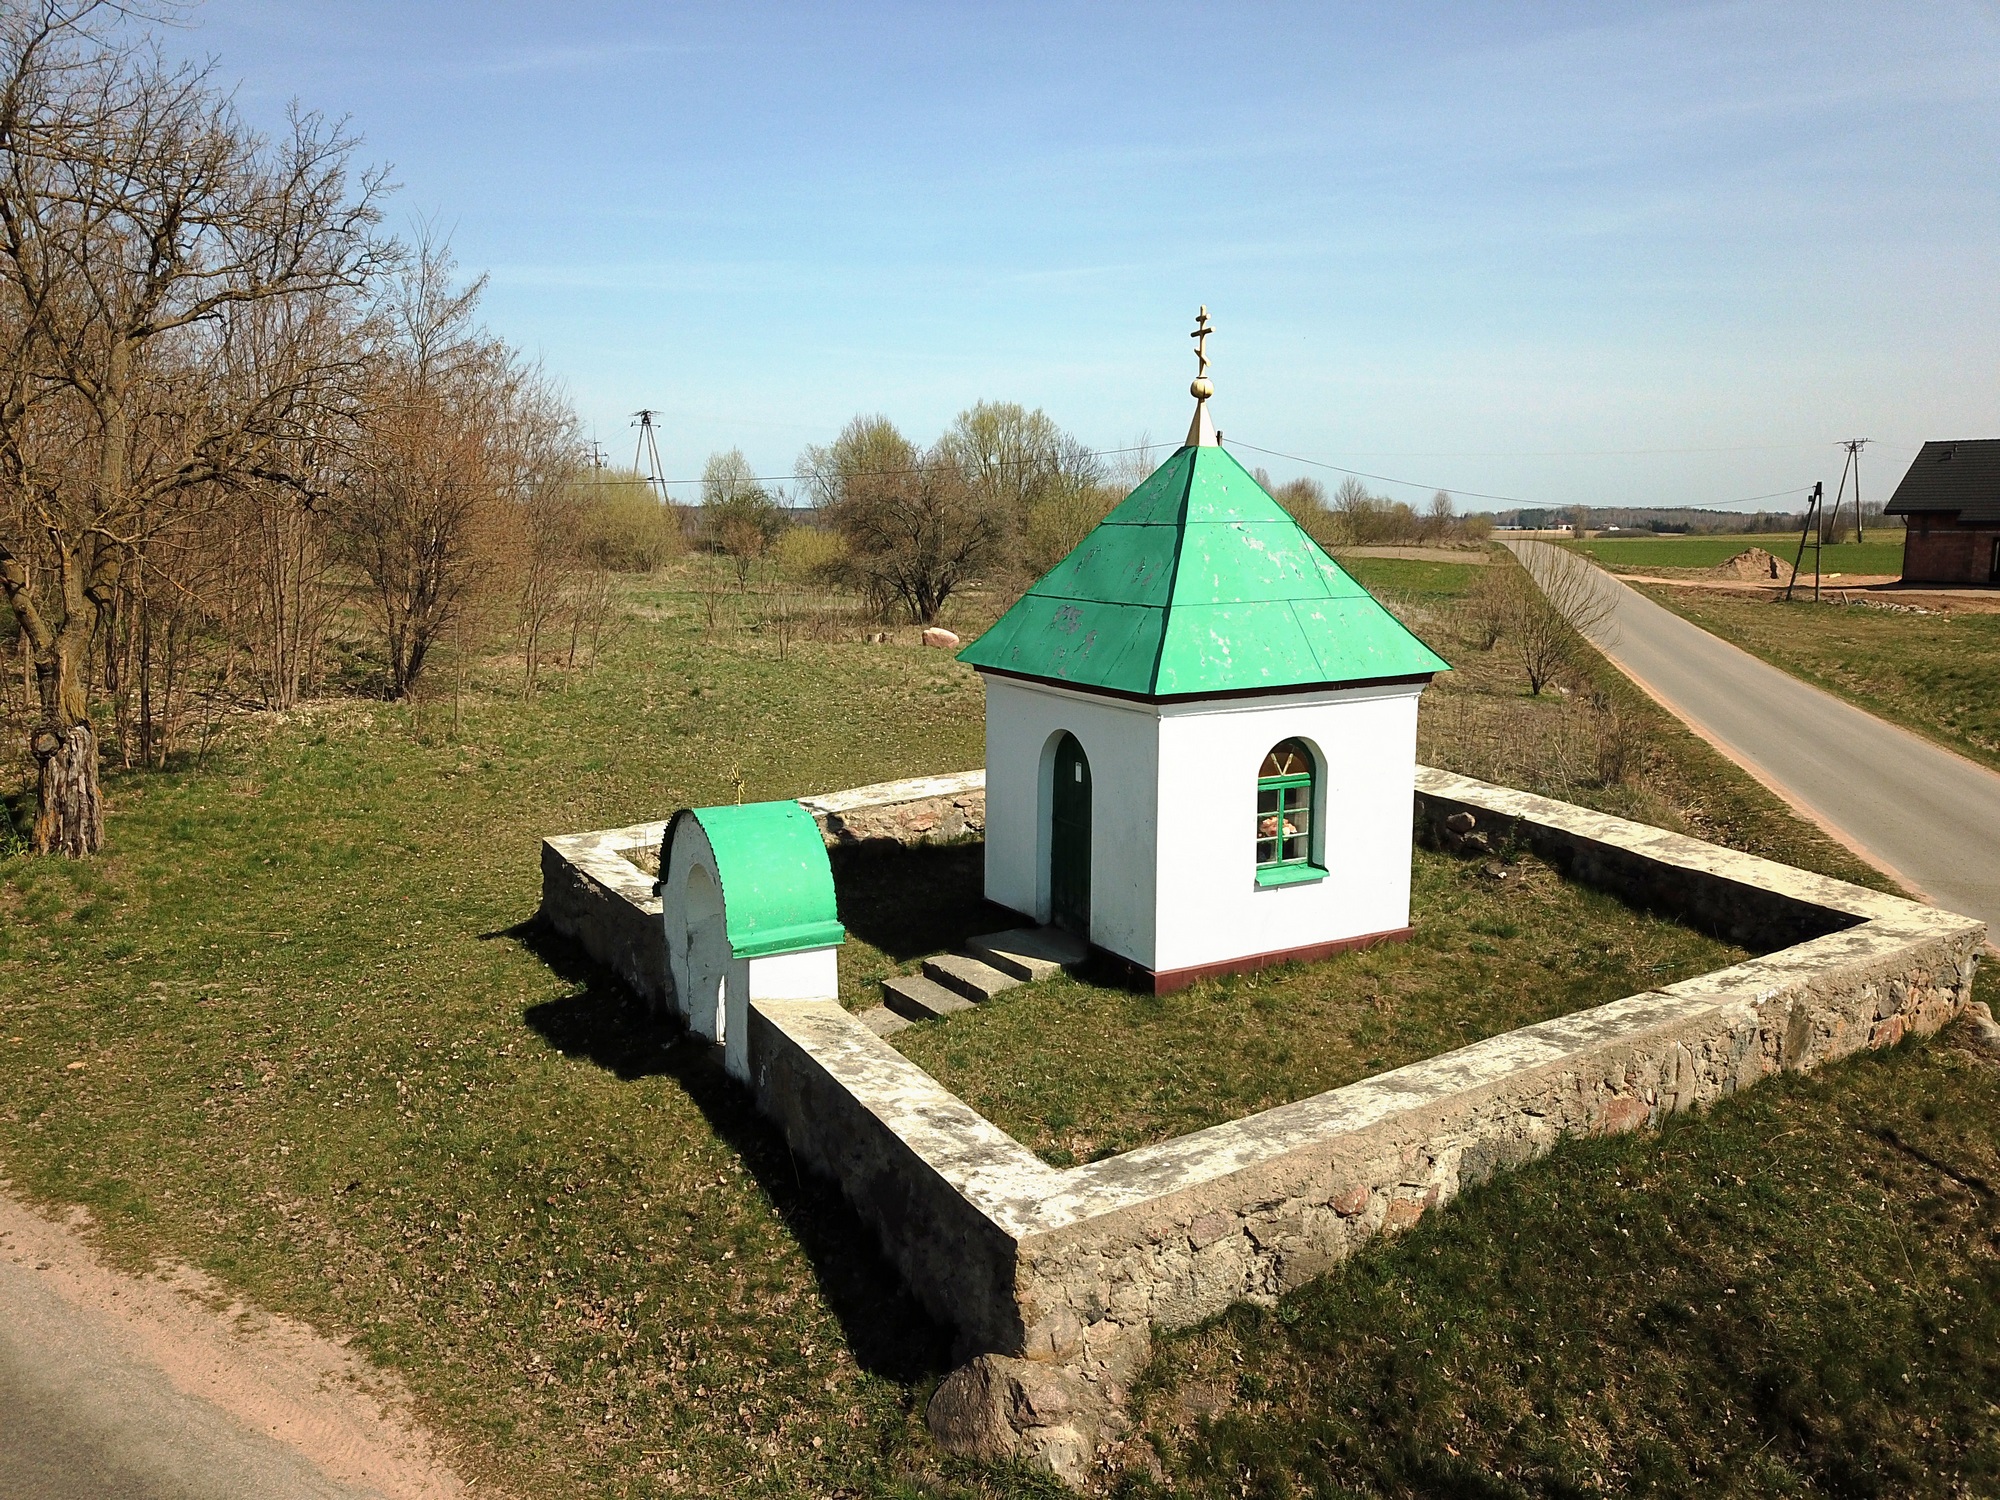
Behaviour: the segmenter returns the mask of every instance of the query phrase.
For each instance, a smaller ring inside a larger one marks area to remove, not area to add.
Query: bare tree
[[[1606,578],[1588,563],[1565,549],[1541,544],[1525,544],[1524,570],[1513,572],[1502,633],[1511,643],[1534,695],[1538,696],[1560,671],[1576,665],[1587,638],[1604,638],[1613,623],[1613,602]]]
[[[740,448],[712,454],[704,467],[701,523],[704,542],[729,557],[735,567],[739,590],[746,588],[751,567],[767,553],[784,526],[785,514],[776,499],[758,482]]]
[[[1336,535],[1345,544],[1361,544],[1371,539],[1374,529],[1373,514],[1377,503],[1359,479],[1349,476],[1342,480],[1333,497],[1332,508],[1337,518]]]
[[[477,326],[474,316],[485,278],[457,287],[450,248],[425,234],[387,294],[377,319],[368,414],[334,501],[340,553],[366,577],[386,647],[389,693],[409,696],[432,649],[460,620],[490,617],[473,606],[483,591],[507,591],[538,552],[537,523],[555,488],[572,479],[577,457],[573,416],[540,376]],[[543,550],[550,570],[559,565],[553,550]],[[545,577],[551,599],[561,581]],[[568,541],[579,544],[578,528],[569,526]],[[550,516],[557,532],[567,522]]]
[[[1440,490],[1433,495],[1424,518],[1423,534],[1427,540],[1437,541],[1449,537],[1453,528],[1455,513],[1452,498],[1448,492]]]
[[[1040,574],[1067,554],[1116,500],[1106,488],[1104,466],[1093,452],[1038,409],[1032,411],[1014,402],[981,402],[960,412],[938,444],[938,455],[958,465],[973,501],[990,519],[996,532],[992,561],[1025,567],[1030,573]]]
[[[846,566],[854,582],[882,609],[899,605],[914,623],[931,623],[952,594],[998,559],[1005,523],[982,504],[958,457],[945,444],[921,454],[884,417],[856,417],[830,447],[806,449],[798,464],[800,479],[847,546]]]
[[[501,539],[500,567],[513,573],[524,658],[524,691],[532,691],[544,658],[555,654],[564,635],[570,636],[569,656],[574,658],[574,622],[589,569],[585,553],[584,498],[580,485],[584,461],[580,425],[563,392],[537,367],[523,366],[509,349],[494,343],[486,366],[483,459]]]
[[[30,742],[41,773],[35,848],[83,856],[102,846],[103,828],[89,666],[137,550],[186,495],[263,477],[289,482],[284,447],[299,385],[316,374],[293,369],[274,388],[208,380],[237,311],[252,304],[319,299],[361,285],[376,265],[379,176],[350,179],[351,139],[316,116],[295,113],[285,137],[270,143],[246,129],[203,70],[167,64],[153,48],[112,38],[119,7],[47,0],[0,15],[0,397],[0,585],[33,652],[42,714]]]

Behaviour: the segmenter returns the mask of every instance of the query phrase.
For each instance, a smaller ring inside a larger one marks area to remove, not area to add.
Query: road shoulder
[[[20,1500],[110,1494],[133,1497],[247,1496],[339,1500],[458,1500],[473,1493],[440,1459],[435,1442],[403,1416],[408,1399],[398,1383],[353,1352],[296,1322],[246,1307],[185,1266],[137,1277],[108,1266],[87,1241],[88,1219],[80,1211],[58,1224],[0,1189],[0,1400],[10,1411],[9,1431],[0,1432],[0,1490]]]

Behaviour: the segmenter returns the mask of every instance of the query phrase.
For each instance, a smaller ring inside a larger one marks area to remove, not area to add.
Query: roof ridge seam
[[[1149,692],[1157,692],[1160,672],[1171,624],[1180,567],[1187,537],[1188,513],[1194,480],[1201,450],[1197,447],[1191,451],[1181,498],[1175,521],[1175,538],[1172,561],[1161,611],[1160,630],[1153,663],[1146,684]]]

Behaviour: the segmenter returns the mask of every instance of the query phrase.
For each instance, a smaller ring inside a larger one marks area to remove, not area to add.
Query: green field
[[[784,796],[980,763],[978,682],[943,653],[839,633],[779,644],[754,622],[710,631],[686,572],[627,588],[623,627],[597,671],[562,675],[525,701],[503,661],[469,693],[455,738],[448,711],[342,700],[236,722],[199,769],[112,777],[109,855],[87,864],[0,857],[0,1174],[34,1201],[89,1207],[106,1250],[127,1266],[184,1258],[254,1305],[298,1316],[397,1372],[467,1477],[535,1496],[1054,1496],[1051,1483],[939,1456],[920,1417],[951,1344],[909,1301],[839,1197],[805,1174],[699,1049],[663,1032],[613,982],[535,924],[540,836],[654,818],[683,803]],[[1993,1489],[2000,1092],[1994,1067],[1933,1043],[1766,1087],[1659,1135],[1567,1144],[1277,1305],[1162,1340],[1145,1392],[1145,1427],[1104,1481],[1127,1494],[1971,1494]],[[1427,699],[1424,754],[1477,775],[1488,770],[1839,874],[1858,867],[1612,678],[1600,685],[1641,737],[1633,772],[1606,786],[1560,758],[1597,668],[1566,698],[1526,699],[1505,661],[1456,637],[1452,580],[1385,562],[1362,568],[1460,668]],[[881,879],[845,871],[850,984],[903,963],[947,931],[889,909]],[[1452,940],[1467,977],[1485,956],[1470,894]],[[1384,1047],[1411,1015],[1448,1037],[1457,1017],[1413,1005],[1383,1016]]]
[[[1994,1065],[1936,1043],[1862,1058],[1809,1078],[1775,1081],[1659,1134],[1565,1143],[1538,1168],[1495,1178],[1404,1239],[1375,1247],[1270,1310],[1238,1307],[1208,1329],[1172,1341],[1156,1363],[1141,1438],[1161,1476],[1128,1485],[1127,1496],[1595,1497],[1967,1496],[2000,1493],[2000,1214]]]
[[[1778,556],[1785,565],[1785,577],[1798,551],[1798,533],[1732,536],[1602,537],[1562,544],[1593,557],[1607,567],[1624,572],[1657,569],[1710,569],[1754,545]],[[1829,545],[1822,550],[1821,572],[1869,575],[1897,575],[1901,574],[1903,533],[1897,528],[1872,533],[1866,542]],[[1813,554],[1808,548],[1803,565],[1806,576],[1811,574]]]

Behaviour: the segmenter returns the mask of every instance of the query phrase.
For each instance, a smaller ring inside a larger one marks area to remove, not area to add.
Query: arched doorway
[[[1052,924],[1088,939],[1090,928],[1091,852],[1091,774],[1087,757],[1076,738],[1065,731],[1056,745],[1052,784],[1049,888]]]
[[[724,1042],[724,1014],[722,990],[727,974],[731,953],[721,890],[706,867],[697,865],[689,870],[683,896],[687,938],[687,972],[690,992],[681,999],[681,1010],[693,1032],[717,1043]]]

